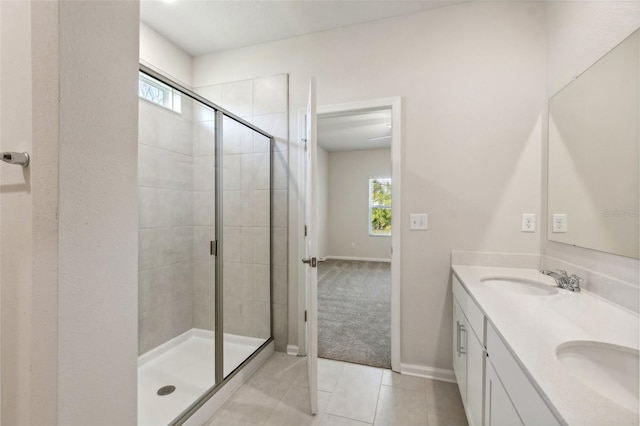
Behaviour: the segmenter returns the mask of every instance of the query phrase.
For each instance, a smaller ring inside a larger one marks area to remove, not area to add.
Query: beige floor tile
[[[394,372],[390,370],[384,370],[382,380],[382,384],[387,386],[391,386],[397,388],[412,390],[420,390],[426,392],[426,380],[423,378],[400,374]]]
[[[221,409],[205,426],[252,426],[256,424],[256,423],[251,422],[233,417],[227,410]]]
[[[341,376],[346,363],[338,361],[320,358],[318,360],[318,389],[324,391],[333,392]]]
[[[308,376],[307,359],[305,358],[304,357],[302,365],[303,364],[300,368],[299,372],[294,382],[294,386],[308,388]]]
[[[305,362],[305,358],[292,355],[288,355],[280,352],[275,352],[265,363],[260,369],[259,371],[265,373],[275,374],[284,372],[293,368],[299,368],[301,364]]]
[[[330,360],[328,359],[318,358],[318,390],[328,392],[333,392],[340,377],[346,363],[339,361]],[[305,364],[299,373],[295,381],[295,386],[302,387],[308,387],[308,371],[306,365],[306,357],[305,359]]]
[[[316,415],[311,415],[310,408],[310,401],[308,389],[301,388],[293,386],[278,404],[267,421],[265,425],[274,426],[309,426],[318,424],[330,397],[330,393],[324,392],[318,392],[318,411]]]
[[[428,416],[429,425],[433,426],[438,425],[456,426],[461,425],[468,425],[457,384],[426,379]]]
[[[268,360],[251,378],[245,386],[251,387],[260,391],[274,398],[281,399],[293,384],[300,372],[305,366],[303,358],[276,353],[273,357]]]
[[[363,426],[370,425],[370,423],[366,423],[346,418],[325,413],[321,418],[319,425],[322,426]]]
[[[362,365],[359,364],[345,363],[338,385],[342,382],[355,382],[380,385],[382,377],[383,369],[379,368]]]
[[[232,417],[248,423],[257,424],[263,424],[269,417],[280,400],[280,398],[276,398],[267,393],[261,391],[252,387],[245,385],[223,406],[218,414],[219,416]]]
[[[377,426],[390,426],[399,425],[406,426],[413,425],[426,426],[428,422],[426,392],[423,390],[411,390],[388,386],[381,386],[374,423]]]
[[[340,378],[332,395],[326,410],[327,413],[365,422],[372,423],[374,419],[380,386],[381,370],[377,381],[372,378],[369,371],[361,370],[362,374],[356,374],[352,370],[347,376],[346,372],[351,364],[347,364],[343,372],[343,376]]]

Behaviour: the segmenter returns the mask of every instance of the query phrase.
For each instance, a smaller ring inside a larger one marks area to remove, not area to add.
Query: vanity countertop
[[[555,286],[553,278],[541,274],[538,270],[471,266],[453,266],[452,270],[502,338],[528,377],[563,423],[571,425],[590,425],[639,424],[638,414],[604,397],[576,378],[560,362],[556,356],[556,347],[568,341],[596,341],[638,349],[639,343],[639,316],[585,291],[575,293],[561,289],[555,295],[541,296],[522,295],[493,288],[482,283],[482,279],[491,277],[533,280]]]

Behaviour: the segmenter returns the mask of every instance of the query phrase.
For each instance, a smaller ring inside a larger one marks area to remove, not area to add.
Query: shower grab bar
[[[5,162],[10,164],[14,164],[22,166],[24,168],[28,167],[30,160],[30,155],[26,152],[21,153],[17,152],[2,152],[0,155],[0,159]]]

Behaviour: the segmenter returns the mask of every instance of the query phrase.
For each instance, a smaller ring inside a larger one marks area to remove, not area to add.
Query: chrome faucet
[[[540,273],[550,276],[556,281],[558,287],[564,289],[574,292],[580,292],[583,279],[574,274],[573,273],[570,277],[565,270],[558,269],[557,272],[554,272],[546,270],[540,270]]]

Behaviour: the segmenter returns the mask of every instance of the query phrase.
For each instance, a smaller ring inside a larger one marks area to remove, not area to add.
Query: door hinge
[[[305,309],[304,314],[304,322],[307,322],[307,312]]]
[[[307,225],[305,225],[304,228],[304,235],[305,237],[308,236]]]
[[[217,256],[218,252],[217,247],[217,240],[215,240],[210,242],[210,255],[215,256]]]
[[[310,257],[312,258],[308,258],[302,259],[302,263],[307,264],[314,268],[317,267],[317,258],[315,257]]]

